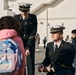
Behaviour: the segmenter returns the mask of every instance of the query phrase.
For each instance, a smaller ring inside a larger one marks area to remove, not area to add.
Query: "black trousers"
[[[30,55],[27,56],[27,72],[28,74],[27,75],[35,75],[35,46],[34,47],[29,47]],[[26,75],[26,74],[25,74]]]

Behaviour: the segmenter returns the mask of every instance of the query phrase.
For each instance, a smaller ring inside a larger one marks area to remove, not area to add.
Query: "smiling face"
[[[56,42],[62,40],[63,35],[62,37],[63,32],[54,32],[56,33],[51,33],[51,36],[52,40]]]

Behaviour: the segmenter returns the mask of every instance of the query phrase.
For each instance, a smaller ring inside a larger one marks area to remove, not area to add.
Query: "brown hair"
[[[5,16],[1,18],[0,21],[0,30],[5,29],[13,29],[17,31],[18,35],[20,35],[21,25],[20,24],[14,17],[10,16]]]

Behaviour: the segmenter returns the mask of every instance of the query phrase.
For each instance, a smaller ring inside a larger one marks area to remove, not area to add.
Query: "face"
[[[72,34],[72,38],[75,38],[76,36],[76,34]]]
[[[29,11],[24,11],[26,12],[21,12],[21,14],[23,17],[27,17],[29,13]]]
[[[58,32],[54,33],[51,33],[51,37],[53,41],[57,42],[57,41],[61,40],[62,36],[62,33]]]

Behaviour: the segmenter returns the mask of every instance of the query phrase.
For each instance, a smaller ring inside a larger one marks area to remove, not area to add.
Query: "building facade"
[[[47,37],[47,42],[52,41],[50,37],[50,27],[54,24],[61,24],[65,26],[67,28],[64,30],[64,34],[63,39],[65,39],[66,35],[69,35],[70,39],[71,37],[71,33],[72,29],[76,29],[76,9],[75,11],[76,4],[76,0],[5,0],[9,2],[5,2],[6,6],[5,7],[8,5],[8,7],[9,8],[4,8],[10,11],[8,12],[12,11],[14,15],[20,13],[18,9],[18,2],[23,2],[21,1],[33,4],[31,7],[30,12],[31,13],[33,13],[37,15],[38,23],[38,29],[37,33],[39,33],[40,37],[40,46],[44,45],[43,44],[43,41],[44,37]],[[5,10],[1,8],[0,8],[1,10]]]

